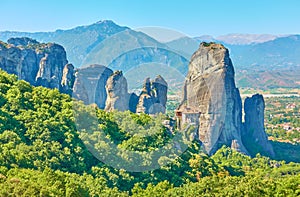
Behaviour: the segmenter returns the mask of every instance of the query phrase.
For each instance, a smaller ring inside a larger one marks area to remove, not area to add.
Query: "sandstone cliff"
[[[73,89],[73,97],[80,100],[84,101],[85,104],[89,104],[96,103],[97,105],[100,109],[104,109],[105,108],[105,104],[107,97],[106,88],[105,90],[106,83],[108,79],[111,75],[113,72],[112,70],[104,66],[95,64],[88,67],[78,69],[76,75],[74,84]]]
[[[27,80],[30,84],[38,86],[39,85],[44,86],[50,88],[56,88],[62,91],[62,86],[63,70],[65,66],[68,62],[66,57],[66,53],[63,47],[57,44],[52,43],[44,44],[40,43],[35,40],[28,38],[12,38],[8,40],[8,43],[0,42],[0,68],[8,72],[8,73],[17,75],[19,79]]]
[[[122,111],[130,110],[130,99],[131,95],[128,92],[127,81],[125,77],[123,75],[121,71],[116,71],[108,78],[106,86],[106,91],[108,96],[106,102],[105,110],[107,111],[111,111],[115,110]],[[134,110],[134,106],[132,107]]]
[[[208,43],[202,43],[197,51],[193,55],[190,62],[189,68],[184,87],[184,100],[178,109],[183,112],[188,109],[192,109],[200,113],[199,121],[198,134],[200,140],[203,144],[204,149],[208,154],[212,154],[216,151],[223,145],[231,146],[246,154],[248,153],[241,140],[242,118],[242,104],[239,92],[235,85],[234,78],[234,69],[227,49],[222,44]]]
[[[262,95],[257,94],[255,95],[254,95],[250,98],[246,98],[244,104],[245,119],[244,128],[242,135],[243,139],[243,142],[248,149],[250,154],[254,156],[258,153],[265,153],[263,154],[274,156],[274,153],[273,148],[269,142],[264,128],[264,113],[265,105],[264,100]]]
[[[255,95],[245,100],[244,108],[245,114],[245,124],[242,123],[242,103],[239,91],[236,87],[234,76],[235,75],[233,65],[229,56],[229,52],[222,44],[208,43],[201,43],[200,47],[192,56],[189,66],[189,70],[185,81],[183,94],[184,98],[176,113],[179,120],[185,123],[196,123],[198,130],[197,135],[202,143],[204,149],[208,154],[212,154],[218,150],[222,145],[226,145],[243,153],[254,156],[258,153],[270,156],[274,156],[274,152],[272,147],[267,138],[264,128],[264,101],[262,95]]]
[[[74,98],[84,101],[85,105],[95,103],[99,108],[109,110],[118,110],[122,111],[129,110],[133,112],[137,112],[137,104],[140,104],[139,112],[154,114],[161,112],[165,112],[166,101],[167,97],[167,84],[163,78],[159,76],[153,82],[149,83],[149,90],[147,93],[149,100],[143,98],[148,97],[143,94],[138,96],[134,93],[128,93],[127,85],[127,81],[121,72],[117,72],[113,75],[113,71],[105,66],[95,64],[87,67],[75,70],[74,66],[68,63],[64,48],[58,44],[50,43],[45,44],[29,38],[12,38],[6,43],[0,41],[0,68],[11,74],[17,75],[19,79],[23,79],[36,86],[42,86],[50,88],[56,88],[63,93],[72,94]],[[107,80],[111,76],[110,81]]]
[[[165,113],[166,107],[168,86],[166,81],[159,75],[152,81],[150,81],[150,78],[147,78],[144,83],[142,92],[141,93],[139,97],[138,103],[136,111],[138,113],[154,114],[161,113]]]
[[[153,114],[162,112],[165,113],[167,97],[167,82],[159,75],[152,81],[147,84],[147,89],[139,97],[134,93],[128,93],[127,85],[127,81],[121,72],[117,71],[114,75],[112,70],[104,66],[95,64],[87,67],[75,70],[74,66],[68,63],[65,51],[63,47],[57,44],[51,43],[44,44],[32,39],[23,37],[25,38],[12,38],[6,43],[0,41],[0,68],[12,74],[16,74],[19,78],[27,81],[31,84],[37,86],[42,86],[50,88],[56,88],[63,93],[72,94],[74,98],[84,101],[85,105],[95,103],[99,108],[109,110],[118,110],[123,111],[128,110],[135,112]]]
[[[106,87],[107,97],[105,108],[106,111],[111,111],[115,110],[124,111],[128,110],[135,113],[143,113],[150,114],[165,113],[166,104],[167,98],[167,83],[161,76],[157,76],[153,81],[150,81],[150,78],[146,78],[141,94],[138,96],[134,93],[128,93],[127,80],[123,75],[121,71],[117,71],[112,74],[107,81]]]
[[[36,85],[41,85],[45,87],[54,88],[56,88],[60,90],[63,71],[64,66],[67,64],[66,53],[63,47],[59,45],[51,43],[45,45],[45,47],[41,51],[37,51],[37,56],[41,58],[39,62],[39,70],[36,77]]]
[[[73,65],[71,64],[66,64],[63,70],[63,73],[61,82],[62,92],[64,93],[71,94],[72,92],[73,87],[75,79],[75,69]]]

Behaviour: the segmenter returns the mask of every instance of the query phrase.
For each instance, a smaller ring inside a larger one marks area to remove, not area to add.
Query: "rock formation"
[[[129,110],[134,113],[136,113],[138,101],[139,101],[139,97],[134,93],[130,93],[129,104]]]
[[[137,112],[137,105],[139,102],[139,113],[143,112],[153,114],[165,111],[167,96],[167,84],[163,78],[159,76],[152,82],[149,81],[149,87],[145,93],[139,96],[134,93],[128,93],[127,85],[127,81],[121,72],[116,72],[112,77],[113,71],[105,66],[95,64],[87,67],[75,70],[74,66],[68,63],[65,50],[62,46],[52,43],[43,44],[29,38],[12,38],[6,43],[0,41],[0,68],[11,74],[17,75],[19,79],[26,80],[31,84],[37,86],[42,86],[50,88],[56,88],[63,93],[72,94],[74,98],[84,101],[85,105],[95,103],[99,108],[109,110],[118,110],[122,111],[129,110],[133,112]],[[110,81],[106,82],[111,75]]]
[[[57,44],[50,43],[46,44],[39,43],[35,40],[28,38],[12,38],[8,40],[8,43],[0,42],[0,68],[8,72],[8,73],[17,75],[19,79],[22,79],[27,81],[31,84],[36,86],[41,85],[50,88],[56,88],[62,91],[62,86],[61,86],[63,74],[63,70],[65,66],[68,62],[66,57],[66,53],[63,47]]]
[[[153,81],[150,81],[150,77],[146,79],[140,96],[138,96],[134,93],[128,93],[127,80],[123,75],[121,71],[116,71],[107,81],[106,89],[108,97],[107,97],[105,109],[107,111],[111,111],[116,110],[123,111],[130,110],[131,112],[138,113],[154,114],[159,113],[165,113],[165,110],[167,98],[167,84],[165,80],[161,76],[157,76]]]
[[[106,87],[106,91],[108,96],[106,102],[105,110],[108,111],[115,111],[113,110],[123,111],[130,110],[130,100],[131,94],[128,93],[127,81],[125,77],[123,75],[121,71],[117,71],[112,74],[107,81]],[[132,108],[135,109],[134,105],[136,105],[135,103],[131,103],[133,104]]]
[[[241,140],[242,116],[242,104],[239,92],[235,85],[234,78],[234,69],[227,49],[222,44],[208,43],[201,43],[200,48],[192,56],[184,87],[184,98],[179,108],[183,114],[186,109],[192,109],[200,113],[199,121],[198,134],[200,140],[203,144],[204,149],[208,154],[212,154],[218,150],[222,145],[233,146],[233,148],[237,148],[244,153],[248,153]]]
[[[152,83],[152,88],[154,93],[155,103],[157,103],[159,104],[161,108],[157,108],[159,109],[155,111],[165,113],[166,108],[167,98],[168,85],[167,83],[162,76],[158,75],[154,80]]]
[[[274,156],[274,153],[273,148],[269,142],[264,128],[264,113],[265,105],[264,100],[262,95],[257,94],[250,97],[252,98],[247,97],[245,100],[244,105],[245,118],[244,129],[242,134],[243,142],[248,149],[250,154],[254,156],[258,153],[264,153],[268,155]]]
[[[239,91],[236,87],[234,79],[234,70],[233,65],[229,56],[229,51],[223,45],[214,43],[201,43],[200,47],[192,56],[184,86],[184,98],[176,112],[178,120],[187,122],[191,122],[191,117],[199,117],[199,121],[193,121],[197,123],[197,135],[202,143],[204,150],[209,154],[213,154],[223,145],[228,146],[240,152],[250,155],[254,155],[259,152],[266,155],[274,156],[274,152],[272,147],[267,140],[267,136],[264,130],[264,101],[262,95],[255,95],[251,98],[247,98],[245,102],[245,123],[242,125],[242,103]],[[188,121],[181,119],[188,117]]]
[[[136,112],[139,113],[149,113],[149,109],[153,104],[153,100],[151,96],[151,87],[150,78],[146,78],[144,84],[143,83],[143,88],[139,97],[138,102],[137,108]]]
[[[37,56],[43,57],[40,59],[39,66],[39,70],[37,74],[36,79],[37,84],[35,85],[40,85],[51,88],[56,88],[60,90],[61,85],[61,81],[63,73],[63,69],[64,67],[68,62],[66,58],[66,53],[63,47],[59,45],[55,44],[49,43],[45,49],[37,52]]]
[[[150,78],[147,78],[144,83],[142,92],[141,93],[139,97],[139,99],[136,111],[138,113],[154,114],[161,113],[165,113],[167,97],[167,92],[168,86],[166,81],[159,75],[152,81],[150,81]]]
[[[63,70],[63,73],[61,82],[62,92],[69,94],[73,93],[72,92],[73,87],[75,79],[75,73],[74,66],[71,64],[66,64]]]
[[[100,109],[104,109],[105,108],[105,104],[107,97],[106,88],[105,90],[106,83],[108,79],[111,75],[113,72],[112,70],[104,66],[95,64],[88,67],[78,69],[76,75],[74,84],[73,89],[73,97],[80,100],[84,101],[85,104],[89,104],[96,103],[97,105]]]
[[[183,113],[188,109],[192,109],[200,112],[198,135],[200,140],[203,144],[205,151],[209,154],[213,153],[224,144],[228,146],[234,145],[241,148],[243,152],[247,152],[242,143],[240,132],[242,124],[241,113],[242,105],[240,97],[234,83],[234,72],[228,51],[224,46],[212,43],[201,43],[199,50],[194,53],[191,60],[184,87],[184,99],[179,108]]]

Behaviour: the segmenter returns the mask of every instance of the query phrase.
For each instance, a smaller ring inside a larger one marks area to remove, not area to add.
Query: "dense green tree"
[[[26,82],[17,80],[16,76],[8,74],[0,70],[0,196],[146,196],[300,196],[300,164],[273,160],[259,154],[252,158],[237,152],[227,147],[222,147],[216,154],[211,157],[203,153],[200,141],[189,142],[186,137],[193,131],[192,127],[186,134],[178,131],[169,131],[162,123],[167,117],[161,114],[154,117],[144,114],[139,115],[129,112],[105,112],[92,105],[87,107],[81,102],[73,100],[69,95],[62,94],[57,90],[52,90],[41,87],[32,87]],[[276,150],[282,150],[277,153],[277,158],[284,159],[288,151],[298,150],[290,144],[273,144]],[[141,168],[149,165],[156,167],[147,171],[135,172],[127,171],[121,167],[128,166],[137,167],[139,164]],[[111,157],[121,162],[116,164],[116,168],[101,160],[102,155]],[[174,144],[172,140],[177,134],[181,134],[178,142]],[[183,152],[178,151],[178,145],[187,147]],[[291,118],[293,124],[298,124],[299,119]],[[169,154],[154,155],[155,151]],[[132,157],[132,152],[136,153],[136,157]]]

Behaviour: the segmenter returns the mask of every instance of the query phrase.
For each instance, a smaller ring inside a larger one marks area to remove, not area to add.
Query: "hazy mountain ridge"
[[[235,45],[229,44],[216,40],[211,41],[223,43],[230,51],[232,60],[236,66],[236,79],[238,87],[249,87],[265,89],[279,87],[299,87],[300,55],[300,35],[293,35],[285,37],[280,37],[266,42],[246,45]],[[178,50],[180,50],[187,54],[197,50],[197,45],[202,41],[209,41],[210,37],[206,36],[200,40],[192,39],[194,38],[184,37],[180,38],[167,43],[168,46]]]
[[[193,38],[196,40],[205,41],[209,41],[220,42],[224,44],[235,45],[245,45],[262,43],[274,40],[281,37],[286,37],[290,35],[282,35],[262,34],[245,34],[237,33],[233,33],[231,34],[222,35],[215,37],[208,35],[204,35],[197,37]]]
[[[291,87],[299,87],[298,77],[297,72],[290,72],[299,68],[300,62],[300,35],[294,35],[247,34],[231,34],[214,37],[209,35],[205,35],[193,38],[183,37],[166,43],[162,43],[144,33],[135,31],[127,27],[123,27],[116,24],[113,21],[105,20],[89,25],[76,27],[68,30],[57,30],[53,32],[38,32],[34,33],[5,31],[0,33],[0,40],[5,41],[12,37],[30,37],[36,39],[41,42],[54,42],[62,45],[66,50],[68,58],[76,67],[93,64],[100,64],[126,72],[140,65],[151,63],[156,63],[169,65],[183,74],[186,74],[188,61],[193,53],[198,49],[200,42],[204,41],[209,42],[211,41],[221,43],[230,50],[232,60],[236,66],[236,74],[237,86],[242,87],[254,87],[267,88],[276,86]],[[276,73],[281,73],[280,76]]]
[[[79,26],[71,29],[65,30],[57,30],[53,32],[38,32],[34,33],[24,32],[12,32],[10,31],[0,32],[0,40],[6,41],[8,39],[12,37],[29,37],[37,40],[41,42],[54,42],[64,46],[68,55],[68,59],[76,66],[81,66],[81,64],[86,55],[99,43],[109,36],[122,31],[130,28],[117,25],[112,21],[108,20],[103,20],[105,21],[100,21],[90,25],[84,26]]]
[[[166,43],[168,46],[186,53],[189,53],[196,50],[201,42],[215,42],[220,43],[229,48],[232,55],[232,59],[237,65],[237,67],[247,67],[255,65],[266,66],[272,66],[295,65],[300,65],[300,57],[298,56],[300,48],[300,35],[291,35],[284,37],[279,37],[275,39],[260,43],[240,44],[231,44],[222,40],[215,39],[211,39],[208,37],[201,37],[195,38],[183,37],[173,41]]]

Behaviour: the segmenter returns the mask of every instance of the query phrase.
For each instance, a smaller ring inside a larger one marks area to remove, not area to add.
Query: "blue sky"
[[[300,0],[185,0],[114,0],[46,0],[0,0],[0,31],[6,30],[27,31],[33,32],[40,31],[53,31],[57,29],[66,29],[81,25],[87,25],[103,19],[110,19],[116,22],[117,24],[135,28],[146,26],[158,26],[173,29],[184,33],[190,36],[196,36],[208,34],[214,36],[231,33],[258,33],[281,34],[300,34]]]

